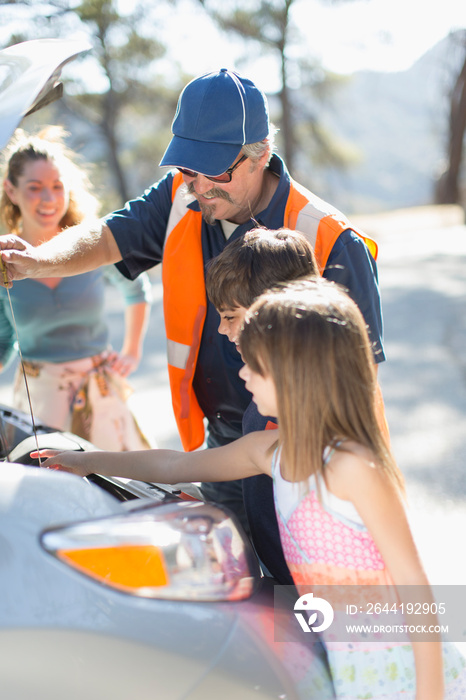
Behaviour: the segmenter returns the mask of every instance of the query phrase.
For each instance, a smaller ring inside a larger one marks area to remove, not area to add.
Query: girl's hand
[[[37,450],[30,453],[31,458],[36,459],[40,458],[42,459],[47,458],[39,465],[43,468],[68,472],[84,477],[93,472],[85,466],[85,458],[86,452],[82,451],[67,451],[63,452],[58,450],[47,449],[43,449],[38,451]]]

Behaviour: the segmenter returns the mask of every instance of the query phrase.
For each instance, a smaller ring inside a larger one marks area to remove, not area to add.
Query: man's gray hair
[[[271,124],[268,136],[262,141],[255,143],[242,145],[242,153],[246,155],[251,161],[258,161],[268,149],[270,161],[275,145],[275,134],[277,133],[278,129]]]

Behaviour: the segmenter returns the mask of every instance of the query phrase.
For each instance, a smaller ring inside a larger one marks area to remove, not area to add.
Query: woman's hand
[[[110,371],[122,377],[126,377],[136,370],[139,364],[139,360],[140,358],[130,354],[120,353],[114,351],[110,351],[106,360],[106,365]]]
[[[83,477],[93,472],[92,468],[86,465],[86,461],[89,462],[89,456],[93,452],[75,451],[63,451],[48,449],[40,449],[42,450],[30,452],[30,457],[34,459],[46,459],[39,465],[43,468],[68,472]]]

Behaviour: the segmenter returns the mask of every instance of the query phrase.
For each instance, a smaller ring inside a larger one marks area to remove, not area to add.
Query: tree
[[[313,161],[344,168],[353,157],[344,145],[335,142],[320,122],[315,105],[317,101],[327,99],[343,78],[335,76],[324,70],[318,61],[308,56],[300,49],[301,37],[292,17],[292,6],[303,0],[238,0],[234,3],[221,3],[216,0],[198,0],[209,14],[225,32],[232,33],[246,41],[249,49],[253,45],[259,54],[266,50],[277,60],[280,79],[280,87],[277,94],[280,106],[280,115],[277,121],[280,129],[279,135],[288,169],[296,177],[300,167],[303,138],[312,141],[309,150],[314,151]],[[309,158],[305,158],[307,163],[300,178],[309,185]],[[252,57],[248,51],[248,61]]]
[[[10,44],[41,36],[71,36],[84,29],[94,48],[91,57],[86,62],[86,69],[79,77],[77,70],[73,88],[61,102],[59,109],[74,119],[78,118],[92,128],[92,138],[95,144],[96,129],[107,148],[104,158],[114,181],[119,202],[127,200],[131,194],[124,159],[125,144],[134,146],[140,132],[136,129],[131,133],[126,127],[126,116],[130,111],[133,123],[138,121],[138,113],[151,111],[153,118],[158,106],[157,96],[159,87],[151,82],[151,68],[164,54],[165,48],[159,41],[146,34],[151,25],[147,20],[153,8],[153,3],[148,1],[132,5],[130,11],[124,14],[119,9],[117,0],[82,0],[77,4],[64,0],[48,0],[44,3],[30,0],[15,2],[16,8],[28,8],[28,20],[23,25],[21,34],[16,33],[11,38]],[[173,98],[167,101],[171,109],[173,104]]]
[[[157,41],[137,34],[136,26],[141,18],[141,8],[136,8],[129,16],[124,17],[119,14],[113,0],[84,0],[75,10],[80,20],[90,27],[100,65],[108,82],[108,89],[103,93],[93,96],[92,101],[98,124],[107,144],[110,159],[109,166],[115,177],[121,198],[126,201],[129,194],[119,155],[118,120],[124,106],[136,99],[139,93],[147,91],[145,85],[137,79],[142,65],[146,66],[153,59],[163,55],[164,49]]]
[[[442,204],[456,204],[462,201],[460,182],[461,170],[463,159],[466,128],[466,30],[458,33],[458,46],[462,49],[463,57],[459,64],[460,69],[454,80],[449,99],[450,107],[448,129],[447,166],[436,184],[436,202]]]

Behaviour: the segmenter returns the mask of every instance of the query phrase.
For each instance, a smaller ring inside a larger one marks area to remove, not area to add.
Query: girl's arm
[[[117,476],[149,482],[172,483],[199,481],[215,481],[234,480],[262,473],[270,473],[271,456],[268,450],[276,439],[275,431],[263,431],[250,434],[225,446],[188,453],[170,450],[151,450],[128,452],[80,452],[70,451],[61,453],[53,450],[40,450],[40,457],[50,457],[42,463],[42,467],[62,470],[82,476],[95,473],[106,476]],[[35,451],[30,456],[38,456]]]
[[[336,495],[353,503],[373,538],[379,550],[396,587],[411,586],[418,587],[419,602],[433,602],[428,580],[423,568],[409,525],[401,496],[398,490],[387,478],[384,473],[366,458],[361,455],[345,452],[337,452],[332,460],[328,475],[329,488]],[[443,696],[443,674],[442,647],[439,636],[437,641],[412,642],[416,669],[416,699],[421,700],[441,700]],[[436,619],[428,620],[422,615],[422,624],[438,624]],[[398,590],[403,603],[412,602],[412,600],[403,600],[403,588]],[[407,623],[412,624],[413,620],[406,619]],[[421,623],[418,618],[413,624]]]

